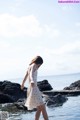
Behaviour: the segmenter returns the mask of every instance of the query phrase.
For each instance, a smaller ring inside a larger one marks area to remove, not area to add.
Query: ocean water
[[[80,80],[80,73],[75,73],[77,74],[73,74],[59,75],[47,76],[39,77],[38,80],[40,81],[45,79],[49,80],[48,81],[52,86],[54,90],[61,90],[65,87],[70,85],[72,83],[78,80]]]
[[[61,120],[59,119],[64,120],[80,120],[80,96],[74,96],[76,97],[71,96],[73,97],[68,97],[68,99],[62,106],[54,107],[47,107],[46,105],[47,113],[48,111],[49,120]],[[47,79],[52,86],[54,90],[61,90],[65,87],[70,85],[72,83],[78,80],[80,80],[80,73],[76,73],[78,74],[61,75],[52,76],[48,76],[38,77],[38,81],[40,81],[46,79]],[[35,112],[31,112],[23,111],[24,110],[20,111],[21,110],[17,111],[8,113],[10,114],[9,120],[35,120],[34,118]],[[16,82],[16,81],[16,79],[12,79],[11,81]],[[20,84],[21,83],[21,79],[17,80],[17,82],[18,80]],[[40,120],[44,119],[43,118],[41,114]]]

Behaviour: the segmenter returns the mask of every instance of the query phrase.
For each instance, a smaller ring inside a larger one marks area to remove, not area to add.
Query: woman
[[[24,88],[24,84],[27,78],[29,82],[29,85],[27,93],[27,99],[25,103],[25,106],[29,109],[27,110],[32,110],[33,108],[37,108],[37,110],[35,116],[35,120],[39,120],[40,115],[41,111],[44,118],[44,120],[48,120],[48,116],[46,110],[45,105],[42,99],[41,93],[38,88],[37,83],[37,71],[39,67],[43,64],[43,60],[40,56],[36,56],[31,62],[29,65],[29,67],[22,83],[21,88],[22,90]]]

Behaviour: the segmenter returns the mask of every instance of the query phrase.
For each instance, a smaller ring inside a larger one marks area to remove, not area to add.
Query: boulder
[[[0,103],[13,103],[14,101],[14,100],[11,96],[6,94],[0,93]]]
[[[0,105],[0,109],[3,111],[6,111],[13,114],[14,113],[18,112],[19,110],[14,103],[5,103]]]
[[[45,96],[45,99],[44,100],[47,106],[55,106],[64,105],[62,104],[68,100],[69,99],[65,96],[60,94],[53,96]]]
[[[24,106],[25,102],[26,99],[19,99],[18,101],[13,104],[15,105],[17,109],[22,110],[28,110],[26,106]]]
[[[69,86],[64,88],[64,90],[80,90],[80,80],[79,80],[77,81],[76,81]]]
[[[6,81],[1,81],[0,84],[0,92],[4,94],[4,95],[8,95],[9,97],[13,99],[14,103],[15,102],[21,98],[21,99],[26,98],[27,98],[27,89],[25,86],[23,90],[21,90],[21,85],[17,83],[15,83],[5,80]],[[49,84],[47,80],[42,80],[44,81],[41,81],[37,83],[40,90],[41,91],[52,90],[52,88],[50,84]],[[5,103],[6,102],[3,98],[3,103]]]
[[[4,82],[0,82],[0,91],[5,94],[7,94],[13,98],[14,100],[15,101],[16,101],[20,98],[26,98],[27,96],[26,97],[27,93],[26,95],[27,89],[28,88],[24,88],[24,90],[21,90],[20,86],[21,85],[17,83],[13,83],[9,81],[2,81]]]
[[[51,85],[49,84],[48,80],[45,80],[37,82],[38,87],[40,91],[49,91],[53,89]]]

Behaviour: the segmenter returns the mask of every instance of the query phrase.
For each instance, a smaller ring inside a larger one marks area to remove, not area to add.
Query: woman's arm
[[[24,84],[28,76],[28,70],[22,82],[21,89],[25,88],[24,87]]]

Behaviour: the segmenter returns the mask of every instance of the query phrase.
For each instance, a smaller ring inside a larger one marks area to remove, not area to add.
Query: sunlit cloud
[[[40,28],[40,24],[38,20],[36,19],[34,15],[20,17],[16,17],[16,16],[8,14],[3,14],[1,15],[0,16],[0,36],[9,37],[24,36],[28,36],[35,37],[39,36],[42,32],[42,29]]]
[[[63,5],[50,4],[54,2],[47,1],[45,2],[41,1],[39,2],[33,1],[35,2],[31,2],[28,0],[15,0],[6,2],[1,1],[0,8],[1,12],[0,13],[0,78],[3,77],[1,78],[8,76],[15,78],[17,76],[21,77],[25,72],[30,61],[33,57],[37,55],[41,55],[44,59],[44,63],[41,67],[41,74],[38,75],[62,74],[66,73],[79,72],[80,70],[80,26],[79,15],[75,13],[79,13],[79,8],[76,6],[67,4]],[[54,3],[56,3],[55,0]]]
[[[78,27],[80,27],[80,22],[77,22],[75,25]]]
[[[47,35],[51,38],[59,37],[60,33],[59,29],[55,27],[52,25],[53,26],[45,25],[44,26],[44,33]]]
[[[7,37],[39,37],[43,35],[46,35],[51,38],[56,37],[58,37],[60,33],[58,29],[48,25],[41,25],[38,19],[33,15],[19,17],[13,16],[15,15],[5,14],[1,14],[0,17],[0,36]]]
[[[65,5],[61,7],[64,12],[65,10],[65,12],[73,10],[73,7],[72,6],[68,4],[69,5]]]
[[[59,48],[55,49],[48,49],[47,47],[46,51],[47,53],[55,55],[59,55],[72,54],[76,52],[76,53],[80,51],[80,41],[75,42],[66,44],[63,46]]]

